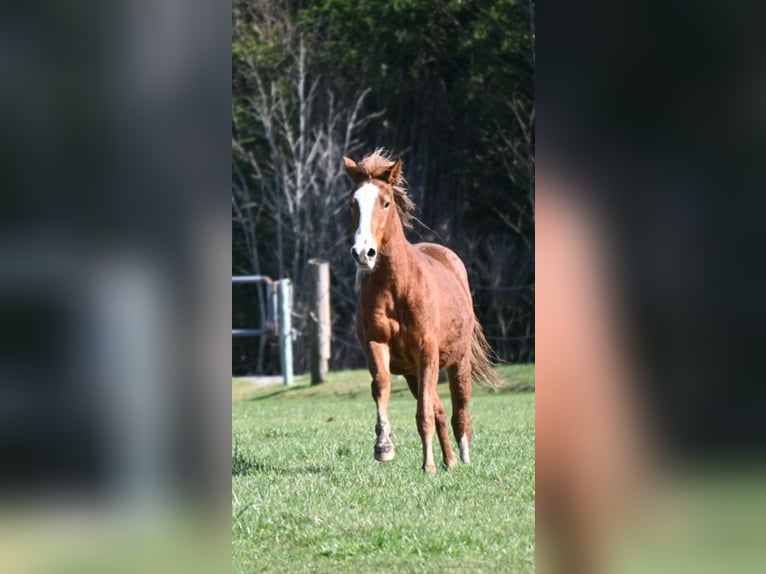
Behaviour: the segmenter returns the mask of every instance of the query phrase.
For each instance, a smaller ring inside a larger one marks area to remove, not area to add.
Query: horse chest
[[[382,306],[369,316],[369,319],[365,322],[363,338],[387,343],[389,347],[389,370],[395,374],[417,374],[417,349],[419,349],[419,331],[411,321],[411,312],[407,307],[400,305],[396,307],[390,306]]]
[[[391,373],[396,374],[417,374],[417,358],[414,352],[412,345],[407,344],[406,340],[402,337],[398,337],[390,341],[389,347],[390,351],[389,368]]]
[[[400,323],[398,318],[391,307],[385,306],[380,306],[367,316],[363,318],[361,323],[362,329],[360,334],[363,339],[380,341],[381,342],[388,342],[395,338],[400,332]]]

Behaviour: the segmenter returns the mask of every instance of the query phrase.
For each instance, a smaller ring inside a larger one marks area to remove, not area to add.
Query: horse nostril
[[[351,254],[354,258],[357,258],[358,255],[354,247],[353,246],[350,250]]]
[[[371,258],[375,256],[376,252],[374,248],[370,248],[367,252],[367,256]]]

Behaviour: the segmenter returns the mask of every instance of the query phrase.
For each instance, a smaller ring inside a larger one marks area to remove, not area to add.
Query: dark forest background
[[[357,160],[382,145],[404,160],[404,171],[422,223],[407,233],[411,241],[435,241],[451,247],[467,265],[477,315],[499,357],[508,362],[534,362],[534,1],[524,0],[432,0],[281,2],[273,0],[233,0],[232,67],[232,154],[232,273],[291,278],[294,288],[295,369],[300,373],[308,368],[306,261],[315,257],[330,261],[333,332],[331,369],[344,369],[365,365],[354,331],[354,265],[348,253],[351,235],[347,201],[351,187],[342,168],[343,154]],[[275,340],[237,337],[233,341],[234,374],[279,372]],[[233,326],[256,327],[268,303],[262,286],[233,286]]]

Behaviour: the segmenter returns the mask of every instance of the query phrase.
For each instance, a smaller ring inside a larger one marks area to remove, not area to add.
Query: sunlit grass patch
[[[395,380],[389,409],[397,455],[390,464],[373,461],[375,411],[366,370],[332,374],[329,382],[311,388],[307,377],[299,378],[291,389],[276,385],[249,390],[246,396],[233,404],[232,511],[233,564],[236,572],[414,572],[531,572],[534,568],[534,393],[524,392],[495,393],[476,389],[471,407],[474,424],[472,463],[428,477],[421,472],[421,446],[415,426],[415,403],[403,380]],[[499,370],[506,381],[513,378],[534,383],[534,366],[511,366]],[[447,385],[440,385],[440,394],[448,395]]]

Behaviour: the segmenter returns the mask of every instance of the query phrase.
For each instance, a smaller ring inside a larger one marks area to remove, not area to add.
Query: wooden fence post
[[[310,301],[309,315],[311,350],[311,384],[315,385],[325,381],[329,370],[329,364],[331,349],[330,289],[330,283],[329,262],[318,259],[312,259],[307,262],[309,267]]]
[[[293,382],[293,360],[291,330],[292,290],[290,279],[283,279],[277,282],[278,300],[278,321],[279,337],[280,359],[283,377],[285,386],[290,386]]]

